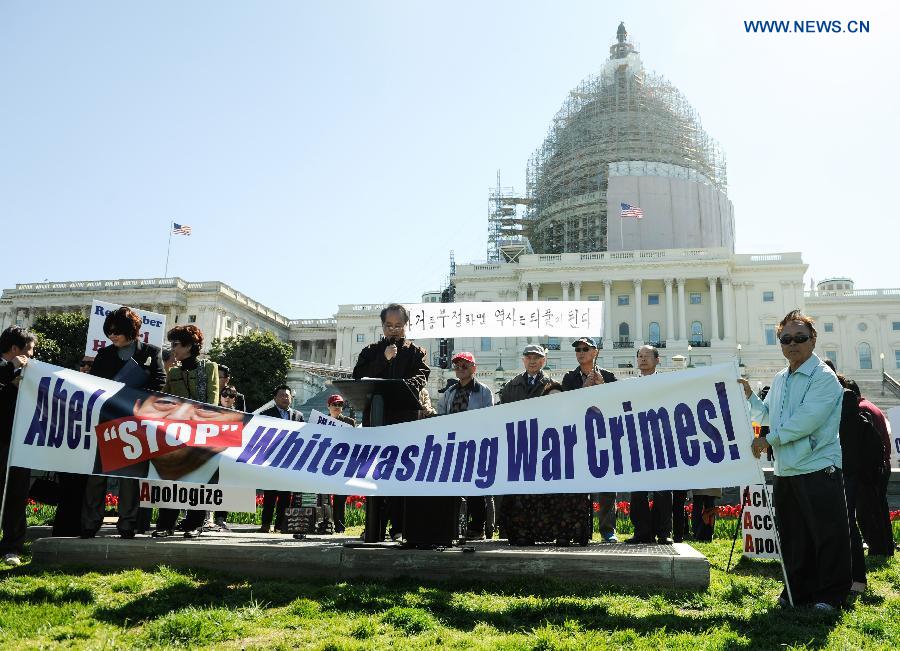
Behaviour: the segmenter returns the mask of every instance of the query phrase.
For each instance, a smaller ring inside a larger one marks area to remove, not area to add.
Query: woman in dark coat
[[[139,339],[141,319],[134,311],[127,307],[121,307],[108,313],[104,322],[104,332],[112,344],[101,349],[95,357],[90,373],[95,376],[121,382],[132,389],[157,390],[163,386],[165,379],[160,349]],[[81,509],[81,537],[93,537],[102,524],[107,486],[107,476],[92,475],[87,478]],[[119,477],[118,530],[122,538],[134,538],[139,508],[138,479]]]

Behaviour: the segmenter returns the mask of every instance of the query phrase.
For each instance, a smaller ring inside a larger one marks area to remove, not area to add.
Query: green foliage
[[[62,351],[59,345],[55,340],[40,332],[35,332],[36,337],[34,353],[34,357],[38,360],[59,366],[65,366],[62,362]]]
[[[36,318],[31,329],[56,343],[57,349],[53,354],[58,355],[53,360],[48,357],[51,348],[48,344],[48,354],[36,353],[36,357],[44,361],[72,369],[77,369],[84,354],[87,335],[88,317],[76,312],[42,315]],[[40,350],[40,339],[37,346]]]
[[[269,401],[274,387],[285,382],[292,357],[292,346],[279,340],[271,332],[251,332],[245,335],[213,340],[208,357],[217,363],[224,364],[230,368],[233,382],[239,391],[245,395],[248,410],[252,410]]]

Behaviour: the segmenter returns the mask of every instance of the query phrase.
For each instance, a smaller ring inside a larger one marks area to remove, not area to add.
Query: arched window
[[[660,341],[660,327],[658,322],[652,322],[649,324],[649,328],[648,332],[649,336],[648,340],[650,344],[657,345]]]
[[[691,325],[691,343],[698,343],[703,341],[703,330],[701,322],[697,321],[693,321]]]
[[[859,369],[872,369],[872,363],[871,348],[868,343],[863,342],[858,347]]]
[[[625,342],[630,341],[630,329],[628,323],[624,322],[619,324],[618,333],[619,331],[619,342]]]

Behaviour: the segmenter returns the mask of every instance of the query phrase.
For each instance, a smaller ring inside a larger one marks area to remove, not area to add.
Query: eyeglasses
[[[338,407],[343,407],[344,403],[342,402],[334,402],[329,405],[329,406]]]
[[[800,333],[792,336],[790,335],[784,335],[779,338],[780,343],[783,345],[788,345],[792,343],[802,344],[808,341],[811,337],[808,335]]]
[[[452,368],[456,370],[465,370],[470,368],[474,365],[470,364],[464,363],[452,363]]]
[[[592,349],[588,347],[577,347],[574,349],[576,353],[582,353],[587,352]]]

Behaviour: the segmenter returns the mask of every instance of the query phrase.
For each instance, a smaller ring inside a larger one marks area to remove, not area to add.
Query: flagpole
[[[620,215],[619,219],[620,225],[620,232],[621,250],[625,251],[624,246],[623,224],[623,222],[624,218]]]
[[[169,222],[169,231],[167,251],[166,265],[165,267],[164,278],[168,277],[168,268],[170,252],[172,236],[173,224],[172,222]]]

